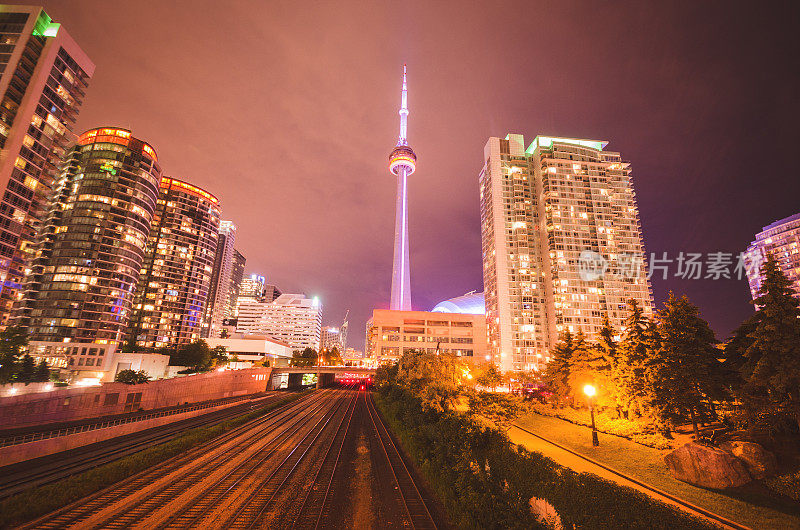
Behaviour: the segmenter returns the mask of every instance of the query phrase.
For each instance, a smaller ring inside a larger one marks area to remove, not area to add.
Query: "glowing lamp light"
[[[13,387],[11,388],[10,388],[8,393],[11,395],[13,395],[17,393],[18,389]]]
[[[583,389],[585,394],[589,397],[593,397],[596,393],[596,388],[590,384],[586,384]]]
[[[52,384],[47,384],[44,386],[44,390],[46,391],[50,391],[54,388]]]

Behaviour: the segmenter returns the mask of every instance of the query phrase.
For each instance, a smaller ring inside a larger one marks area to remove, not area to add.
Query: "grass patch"
[[[800,505],[772,495],[758,483],[724,491],[717,491],[696,487],[672,478],[661,458],[665,452],[614,436],[600,434],[600,447],[591,446],[591,429],[553,417],[531,414],[517,420],[516,423],[535,433],[682,499],[744,525],[754,528],[800,528]]]
[[[657,449],[671,449],[674,445],[674,441],[668,439],[656,432],[652,426],[637,421],[620,418],[614,418],[604,412],[596,412],[596,427],[598,431],[623,437],[640,444]],[[584,409],[558,408],[548,404],[533,403],[529,406],[532,411],[544,416],[556,417],[577,425],[590,426],[591,422],[590,412]]]
[[[293,394],[261,408],[238,417],[210,426],[192,429],[171,440],[54,483],[32,488],[14,495],[0,502],[0,528],[5,528],[35,519],[103,489],[113,484],[206,442],[228,431],[298,399],[307,393],[302,392]]]

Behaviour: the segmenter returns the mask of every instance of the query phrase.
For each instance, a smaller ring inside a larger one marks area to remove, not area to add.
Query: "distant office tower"
[[[648,314],[652,309],[652,296],[647,278],[638,213],[630,177],[630,164],[623,161],[618,153],[602,151],[607,142],[538,136],[525,151],[523,135],[509,134],[505,139],[489,138],[484,151],[485,164],[479,176],[485,299],[490,351],[503,370],[519,370],[541,368],[562,331],[583,332],[593,338],[599,330],[604,315],[619,332],[625,319],[627,301],[635,298]]]
[[[344,347],[342,337],[341,328],[331,326],[327,326],[322,328],[319,348],[320,350],[327,349],[329,350],[335,347],[340,353],[344,352]]]
[[[203,189],[174,178],[162,177],[160,184],[160,191],[147,248],[147,254],[137,290],[130,326],[130,340],[140,347],[155,348],[190,342],[199,338],[202,320],[210,286],[219,229],[219,208],[218,199]]]
[[[402,89],[401,93],[400,130],[398,142],[389,157],[389,169],[397,178],[396,216],[394,252],[390,309],[407,311],[411,310],[410,267],[408,235],[407,202],[407,178],[414,173],[416,165],[416,155],[408,144],[407,137],[407,118],[409,113],[407,103],[406,65],[404,64]]]
[[[36,246],[36,253],[20,316],[20,323],[28,327],[32,341],[118,343],[122,341],[144,259],[157,199],[161,172],[154,149],[125,129],[101,128],[89,130],[81,136],[64,163]]]
[[[40,7],[3,5],[0,9],[0,148],[0,189],[3,193],[0,203],[0,326],[6,325],[13,306],[21,297],[21,285],[28,272],[35,235],[47,210],[47,201],[57,177],[57,169],[68,145],[76,141],[72,130],[84,97],[88,81],[96,67],[60,25],[53,22]]]
[[[271,284],[267,284],[264,286],[263,297],[263,301],[268,302],[273,301],[279,297],[282,293],[275,285]]]
[[[217,337],[221,331],[224,319],[228,318],[229,300],[233,286],[231,281],[234,270],[234,249],[236,225],[231,221],[222,220],[220,224],[208,299],[206,305],[202,334],[203,337]]]
[[[763,280],[760,269],[768,254],[772,254],[779,264],[780,268],[791,282],[797,296],[800,297],[800,214],[796,214],[764,227],[762,231],[756,235],[756,239],[750,244],[745,255],[745,267],[753,300],[757,298]]]
[[[243,278],[239,286],[238,298],[237,305],[248,302],[264,302],[265,294],[266,280],[264,276],[252,274],[249,277]]]
[[[240,303],[236,333],[242,333],[260,335],[265,335],[288,344],[295,350],[301,350],[307,348],[318,349],[320,342],[322,315],[322,305],[315,296],[312,300],[301,294],[283,294],[272,302],[262,302],[244,301]]]
[[[246,259],[244,255],[236,249],[234,249],[233,262],[231,277],[231,289],[228,297],[228,301],[225,313],[225,319],[235,319],[238,313],[238,299],[240,291],[240,287],[243,280],[244,272],[246,263]]]

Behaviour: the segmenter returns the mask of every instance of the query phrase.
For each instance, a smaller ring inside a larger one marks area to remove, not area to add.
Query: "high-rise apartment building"
[[[89,342],[117,344],[122,341],[143,263],[159,191],[161,172],[155,151],[149,144],[133,136],[129,130],[117,128],[91,129],[81,135],[66,159],[54,187],[54,193],[35,248],[36,252],[19,317],[20,323],[28,327],[31,340],[50,342]]]
[[[246,258],[238,249],[234,249],[232,270],[231,277],[231,289],[228,298],[228,303],[225,312],[224,319],[229,319],[236,318],[237,314],[238,300],[241,284],[244,276],[244,272],[246,264]]]
[[[745,268],[748,277],[749,285],[753,299],[757,298],[763,280],[760,269],[768,254],[772,254],[778,263],[781,269],[790,281],[799,298],[800,296],[800,214],[796,214],[764,227],[748,248],[744,256]]]
[[[628,300],[634,299],[649,313],[652,309],[652,296],[647,278],[638,212],[630,175],[630,164],[622,160],[619,153],[604,151],[607,142],[539,136],[525,149],[523,135],[509,134],[505,139],[489,138],[484,151],[485,164],[479,176],[484,284],[489,348],[494,361],[505,371],[541,368],[562,331],[583,332],[591,338],[598,333],[605,315],[617,330],[621,330]]]
[[[76,141],[72,129],[83,101],[89,78],[93,75],[95,66],[70,36],[39,7],[2,5],[0,9],[0,139],[0,187],[2,194],[0,201],[0,326],[6,325],[14,305],[19,301],[32,257],[33,243],[47,209],[47,202],[67,147]]]
[[[155,348],[190,342],[199,338],[204,311],[210,287],[219,230],[220,213],[218,199],[203,189],[175,178],[163,177],[160,182],[160,191],[147,248],[147,255],[143,265],[130,324],[130,340],[140,347]]]
[[[255,335],[265,335],[288,344],[293,350],[302,350],[306,348],[315,349],[319,348],[322,323],[322,305],[316,297],[310,299],[301,294],[283,294],[271,302],[244,301],[240,303],[236,332]]]
[[[224,319],[229,318],[228,309],[233,286],[231,282],[234,270],[234,262],[236,225],[231,221],[223,220],[220,225],[208,299],[206,305],[202,334],[203,337],[217,337],[221,330]]]

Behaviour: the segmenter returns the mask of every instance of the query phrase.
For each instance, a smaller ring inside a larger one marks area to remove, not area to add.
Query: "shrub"
[[[800,502],[800,470],[798,470],[793,473],[766,478],[764,481],[765,486],[774,492],[791,498],[796,501]]]
[[[146,383],[149,381],[149,377],[147,373],[143,370],[135,371],[131,369],[122,370],[116,374],[115,379],[116,382],[120,382],[128,384],[137,384]]]
[[[408,391],[392,385],[386,385],[381,390],[377,402],[384,415],[437,493],[458,528],[543,528],[530,511],[529,501],[532,497],[543,498],[555,507],[566,527],[605,528],[713,528],[704,522],[633,489],[621,486],[588,473],[577,473],[540,454],[516,446],[498,429],[483,426],[461,414],[424,410],[419,399]]]

